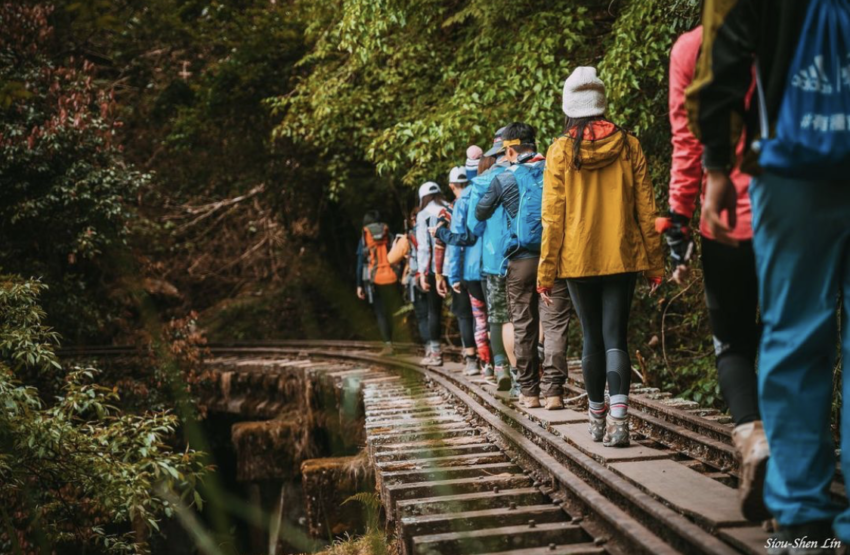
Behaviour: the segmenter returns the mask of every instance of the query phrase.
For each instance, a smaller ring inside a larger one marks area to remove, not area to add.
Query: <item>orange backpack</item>
[[[369,281],[376,285],[384,285],[396,283],[398,278],[395,272],[388,261],[388,250],[387,248],[389,231],[387,226],[382,223],[374,223],[366,226],[363,231],[365,247],[368,254],[367,260]]]

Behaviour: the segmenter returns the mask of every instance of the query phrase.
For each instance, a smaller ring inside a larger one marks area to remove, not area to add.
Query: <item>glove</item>
[[[688,264],[692,256],[694,248],[694,244],[689,226],[691,220],[684,216],[671,211],[669,217],[659,218],[656,219],[656,228],[659,232],[664,234],[667,243],[670,248],[671,256],[675,266]]]

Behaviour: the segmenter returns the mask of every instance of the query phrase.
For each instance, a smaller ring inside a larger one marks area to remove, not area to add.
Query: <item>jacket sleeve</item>
[[[417,267],[420,274],[426,275],[430,273],[431,261],[431,238],[427,226],[427,218],[425,212],[420,212],[417,216],[416,236],[417,242]]]
[[[362,237],[358,242],[356,252],[356,283],[357,287],[363,287],[363,278],[364,256],[364,249]]]
[[[695,210],[703,175],[701,158],[702,154],[702,146],[688,128],[688,116],[685,107],[685,89],[693,79],[698,52],[698,43],[694,41],[685,41],[681,36],[671,50],[669,77],[669,115],[672,137],[672,162],[669,189],[669,202],[671,211],[689,218],[693,216]]]
[[[636,139],[630,138],[632,150],[632,160],[634,176],[635,198],[636,215],[646,251],[650,267],[644,274],[648,277],[660,277],[664,275],[665,265],[661,243],[661,237],[655,226],[657,211],[654,192],[648,171],[646,159],[639,143]]]
[[[447,245],[452,245],[462,247],[470,246],[474,245],[478,237],[475,233],[468,230],[459,230],[456,234],[444,226],[438,229],[436,233],[437,238],[444,242]]]
[[[730,170],[735,160],[735,148],[742,133],[745,109],[745,99],[751,83],[751,74],[760,28],[759,5],[766,0],[706,0],[703,18],[703,37],[702,48],[693,83],[686,91],[686,103],[691,129],[704,146],[703,162],[706,169]]]
[[[462,247],[455,244],[446,243],[446,253],[448,260],[448,266],[446,274],[448,276],[450,285],[460,281],[462,272],[464,251]],[[465,211],[465,200],[462,196],[455,203],[452,213],[452,218],[450,226],[450,230],[454,233],[457,229],[458,225],[459,214]]]
[[[451,224],[448,228],[444,226],[439,228],[436,233],[437,237],[447,245],[462,247],[470,246],[474,245],[477,240],[477,236],[468,228],[468,222],[472,208],[470,201],[473,191],[469,191],[458,200],[453,214]]]
[[[502,186],[500,178],[502,174],[493,179],[488,188],[482,195],[475,209],[475,215],[478,220],[482,222],[489,219],[497,209],[501,202],[502,190]]]
[[[565,175],[567,169],[564,150],[557,141],[548,149],[544,174],[544,179],[542,203],[542,222],[543,228],[540,259],[538,269],[538,287],[552,288],[555,279],[560,251],[564,240],[566,195],[565,194]]]

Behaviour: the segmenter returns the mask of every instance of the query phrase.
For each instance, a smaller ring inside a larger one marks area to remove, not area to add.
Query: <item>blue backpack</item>
[[[542,240],[542,203],[544,162],[540,161],[532,164],[521,164],[510,168],[516,180],[520,195],[518,212],[514,219],[507,215],[510,232],[510,238],[504,254],[508,259],[520,249],[536,253],[540,252]]]
[[[813,179],[834,179],[846,176],[850,169],[850,0],[811,0],[794,57],[789,68],[788,80],[777,120],[775,137],[762,141],[759,147],[759,163],[762,168],[781,175]],[[763,90],[759,79],[759,93],[761,132],[762,138],[769,137]]]

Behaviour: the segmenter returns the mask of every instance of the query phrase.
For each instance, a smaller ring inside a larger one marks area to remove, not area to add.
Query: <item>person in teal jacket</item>
[[[436,231],[436,237],[447,245],[447,250],[451,252],[448,275],[449,283],[456,294],[468,294],[474,323],[474,338],[478,357],[482,364],[481,372],[486,378],[494,377],[494,371],[488,334],[489,328],[487,317],[485,287],[482,282],[481,263],[482,241],[467,228],[466,222],[470,213],[474,211],[468,202],[473,188],[465,186],[458,191],[450,223],[446,218],[441,220]],[[470,169],[470,163],[467,159],[466,175],[474,178],[477,172]],[[479,374],[477,367],[473,373],[470,367],[469,375]]]
[[[468,180],[464,166],[458,166],[451,169],[449,176],[449,184],[455,199],[450,209],[442,211],[435,229],[431,233],[437,240],[445,243],[445,264],[443,268],[448,284],[451,285],[454,293],[451,298],[451,310],[457,319],[462,342],[464,360],[466,365],[465,374],[471,376],[480,374],[480,369],[476,346],[475,325],[470,298],[467,289],[460,278],[464,264],[464,247],[454,242],[444,242],[436,233],[436,228],[440,227],[440,222],[446,222],[451,219],[453,214],[466,211],[464,193],[467,189]],[[448,292],[447,287],[439,294],[444,295]]]
[[[489,187],[493,179],[507,169],[509,164],[504,158],[494,159],[493,155],[501,150],[503,128],[496,132],[493,148],[484,155],[479,166],[479,175],[473,179],[468,203],[469,209],[466,225],[468,230],[481,238],[481,271],[484,285],[483,292],[486,299],[487,317],[490,330],[490,340],[493,356],[495,376],[500,391],[511,390],[511,396],[518,396],[518,391],[509,360],[509,353],[512,354],[513,331],[508,314],[504,270],[503,245],[507,238],[508,231],[503,224],[504,220],[499,213],[486,222],[478,221],[475,216],[475,209],[480,199]]]

